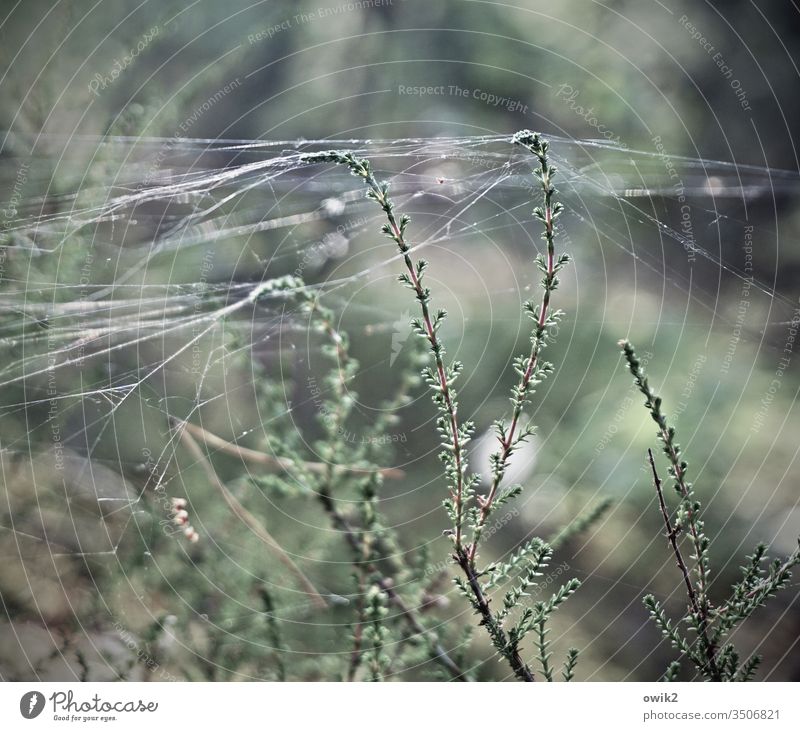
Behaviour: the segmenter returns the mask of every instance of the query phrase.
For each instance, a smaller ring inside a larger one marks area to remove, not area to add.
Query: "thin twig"
[[[417,610],[410,608],[394,588],[394,582],[379,570],[375,562],[371,560],[364,533],[351,527],[346,517],[337,509],[332,493],[335,474],[334,466],[330,461],[323,464],[322,477],[315,492],[335,528],[342,532],[354,555],[353,565],[362,577],[369,573],[373,582],[397,608],[414,635],[426,642],[432,659],[446,669],[455,680],[467,681],[466,674],[450,657],[444,648],[417,619]],[[346,387],[346,374],[352,364],[344,336],[336,330],[329,312],[321,306],[317,298],[309,301],[311,313],[315,313],[322,323],[325,332],[335,346],[338,370],[338,382],[343,391]],[[340,432],[345,417],[340,401],[332,407],[333,422],[327,428],[332,437]],[[362,647],[364,624],[360,616],[359,629],[361,633],[351,658],[351,671],[353,676],[364,651]],[[382,472],[374,467],[363,472],[378,473]],[[410,385],[407,380],[403,385],[403,390]],[[395,470],[403,476],[403,471]]]
[[[437,335],[437,321],[431,315],[429,305],[430,292],[421,284],[425,263],[421,259],[415,264],[410,255],[411,247],[405,239],[405,229],[409,221],[407,215],[397,219],[394,212],[394,205],[388,194],[388,184],[380,183],[375,176],[368,160],[357,158],[354,154],[332,150],[324,152],[309,154],[306,159],[310,162],[332,162],[348,166],[353,174],[363,179],[368,191],[368,196],[377,202],[384,212],[387,222],[383,230],[396,243],[401,254],[407,271],[402,278],[414,292],[422,313],[421,330],[428,342],[435,362],[437,389],[441,395],[443,409],[447,416],[447,421],[451,433],[448,447],[453,457],[453,485],[450,489],[455,515],[455,528],[453,539],[457,550],[461,548],[465,508],[463,496],[464,490],[464,465],[457,409],[443,358],[444,349]]]
[[[247,462],[261,466],[274,467],[288,472],[298,466],[293,459],[268,455],[262,452],[238,445],[227,441],[205,429],[186,420],[184,423],[186,430],[209,446],[227,454],[238,457]],[[359,474],[366,474],[378,471],[384,478],[399,479],[405,477],[405,472],[397,468],[382,468],[372,469],[347,466],[338,466],[348,472]],[[299,466],[311,472],[324,474],[328,465],[322,462],[302,462]]]
[[[463,445],[469,437],[471,425],[468,421],[463,432],[459,423],[455,393],[451,386],[460,369],[460,364],[454,363],[449,372],[444,362],[444,348],[436,332],[447,313],[442,310],[433,318],[430,311],[430,292],[422,283],[426,262],[420,259],[415,262],[411,257],[411,248],[404,235],[409,220],[407,216],[395,217],[393,202],[388,193],[388,184],[379,182],[374,175],[368,160],[356,158],[354,154],[331,151],[309,154],[306,159],[310,162],[333,162],[347,166],[353,174],[364,180],[368,197],[376,201],[385,214],[387,222],[383,229],[384,233],[395,242],[402,256],[406,271],[399,279],[413,291],[420,307],[421,317],[414,325],[414,329],[427,340],[435,367],[430,370],[430,384],[435,392],[434,400],[442,415],[439,428],[446,436],[445,452],[450,495],[454,528],[450,535],[454,545],[456,563],[463,569],[470,590],[483,618],[481,624],[485,625],[495,645],[509,661],[516,676],[524,680],[533,680],[533,675],[521,659],[492,614],[466,547],[463,542],[463,524],[466,513],[465,492],[471,487],[465,472]]]
[[[546,192],[545,215],[546,219],[547,261],[547,270],[546,278],[549,282],[554,275],[555,257],[554,248],[553,221],[550,198],[550,194]],[[536,336],[532,344],[527,367],[521,377],[518,388],[520,392],[526,392],[535,371],[541,348],[541,340]],[[501,440],[500,464],[506,464],[512,450],[522,408],[515,410],[504,439]],[[505,469],[494,476],[488,495],[482,502],[478,528],[482,528],[490,512],[498,491],[500,483],[504,475]],[[551,289],[546,286],[543,291],[539,317],[537,323],[537,330],[542,331],[547,318],[551,293]],[[477,549],[477,540],[470,548],[470,560],[474,562]]]
[[[353,634],[353,646],[351,652],[347,676],[347,682],[353,682],[362,660],[362,643],[363,639],[365,603],[364,599],[366,591],[362,576],[359,580],[359,590],[357,612],[357,620]]]
[[[327,608],[327,603],[311,581],[255,516],[247,510],[227,488],[219,478],[213,466],[188,429],[182,427],[186,427],[186,422],[182,422],[178,424],[181,439],[187,449],[202,467],[209,481],[222,496],[232,513],[242,521],[262,543],[269,547],[276,556],[299,581],[316,606],[321,609]]]
[[[705,621],[708,617],[707,580],[706,564],[700,530],[697,525],[698,515],[691,503],[692,489],[686,478],[686,465],[674,440],[674,430],[669,425],[661,407],[662,401],[651,388],[631,343],[625,339],[618,342],[622,348],[630,370],[639,389],[646,397],[646,405],[658,427],[658,435],[664,446],[664,451],[670,462],[678,491],[686,504],[688,529],[694,546],[698,577],[697,594],[698,604],[701,610],[701,616]]]
[[[712,676],[719,680],[719,671],[716,663],[714,646],[708,636],[708,624],[705,616],[701,609],[695,590],[690,577],[690,573],[678,545],[678,531],[673,527],[663,495],[662,484],[658,475],[652,450],[648,447],[648,458],[652,471],[654,484],[657,494],[660,508],[670,543],[685,584],[692,611],[697,616],[700,623],[700,639],[704,648]]]
[[[376,583],[397,608],[409,627],[415,635],[429,640],[433,659],[448,671],[454,680],[467,681],[466,673],[455,662],[439,642],[431,639],[429,631],[425,629],[415,616],[415,610],[408,606],[403,599],[397,592],[391,579],[383,575],[374,564],[370,564],[365,567],[377,575]],[[333,523],[342,533],[353,551],[360,560],[363,553],[361,542],[355,529],[351,527],[347,519],[337,509],[330,495],[321,491],[319,497],[321,503],[330,516]]]
[[[460,432],[456,406],[453,399],[442,356],[442,349],[429,310],[427,293],[422,286],[418,272],[409,254],[410,248],[405,239],[404,234],[395,217],[387,196],[384,190],[370,173],[367,178],[367,182],[375,194],[376,201],[382,206],[386,214],[391,232],[403,256],[403,260],[420,306],[424,326],[434,357],[439,386],[450,423],[453,456],[455,463],[455,485],[453,496],[456,514],[454,542],[457,549],[461,548],[462,536],[462,527],[464,511],[463,498],[464,468],[462,462],[462,452],[459,434]]]
[[[484,592],[472,561],[463,549],[456,554],[457,562],[462,569],[476,601],[476,605],[481,617],[481,624],[485,626],[498,650],[510,647],[510,651],[504,654],[517,678],[526,682],[534,682],[535,678],[533,673],[520,656],[516,645],[511,645],[505,632],[493,614],[489,606],[489,601]]]
[[[659,504],[666,529],[668,538],[684,581],[692,610],[696,615],[700,616],[700,610],[693,585],[691,581],[689,570],[682,556],[678,543],[678,530],[672,526],[667,506],[664,499],[661,480],[658,475],[652,450],[648,448],[648,459],[652,470],[654,485],[657,493]]]
[[[625,339],[618,342],[622,349],[632,375],[637,386],[646,399],[645,405],[658,427],[658,435],[664,446],[664,450],[672,468],[671,473],[683,502],[688,530],[695,552],[693,557],[696,563],[697,581],[695,596],[697,609],[695,614],[698,626],[698,635],[704,646],[710,676],[713,680],[720,681],[722,677],[715,658],[715,644],[707,637],[710,626],[709,605],[707,594],[707,539],[703,535],[698,506],[692,503],[693,492],[690,485],[686,480],[686,463],[682,460],[679,447],[675,441],[675,431],[669,424],[662,408],[662,399],[651,389],[647,377],[631,343]]]
[[[519,422],[531,383],[538,371],[541,352],[544,347],[549,316],[551,296],[557,285],[557,274],[566,259],[556,261],[555,248],[555,222],[563,207],[552,200],[556,191],[551,181],[556,171],[549,163],[547,142],[538,135],[527,132],[520,132],[512,139],[516,144],[520,144],[537,157],[540,166],[536,174],[540,180],[543,196],[542,207],[535,212],[543,224],[547,252],[544,267],[544,278],[542,284],[542,296],[526,366],[513,393],[514,409],[511,421],[506,431],[498,435],[500,444],[495,471],[487,497],[478,496],[480,511],[475,527],[472,545],[468,549],[469,561],[474,565],[483,528],[494,504],[510,458],[520,438],[524,438],[524,434],[517,437]]]

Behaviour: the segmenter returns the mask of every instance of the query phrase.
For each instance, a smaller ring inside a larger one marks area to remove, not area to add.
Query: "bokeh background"
[[[676,423],[707,518],[715,569],[712,596],[722,596],[755,542],[764,539],[779,556],[793,551],[798,533],[798,357],[794,350],[800,265],[797,152],[800,15],[794,3],[565,0],[559,3],[473,1],[273,2],[32,2],[4,6],[0,34],[3,361],[0,367],[0,600],[0,676],[4,679],[258,679],[331,677],[349,643],[346,608],[315,609],[215,494],[200,466],[171,440],[167,416],[198,419],[221,436],[260,450],[270,446],[269,420],[255,405],[260,375],[247,365],[251,357],[279,385],[298,376],[275,400],[275,410],[292,403],[299,432],[313,431],[315,405],[306,383],[318,367],[320,347],[297,322],[277,343],[274,312],[257,312],[229,327],[224,323],[170,360],[198,331],[179,331],[133,346],[107,349],[222,304],[240,284],[298,271],[322,289],[361,364],[358,416],[347,438],[385,440],[385,464],[402,467],[407,477],[384,486],[382,506],[406,550],[427,546],[433,574],[447,564],[446,521],[428,398],[418,391],[391,434],[370,432],[370,420],[396,382],[412,344],[402,334],[413,303],[393,280],[397,265],[355,180],[339,172],[293,168],[270,181],[242,173],[231,182],[207,177],[303,148],[306,140],[340,139],[374,157],[379,170],[395,179],[399,202],[432,241],[427,250],[435,299],[452,312],[444,334],[467,370],[461,402],[482,433],[506,410],[512,357],[528,343],[520,302],[535,293],[538,275],[531,263],[538,238],[523,180],[525,162],[502,142],[453,141],[537,129],[549,135],[564,172],[564,245],[575,258],[557,295],[566,316],[549,354],[557,369],[533,400],[538,436],[518,464],[526,494],[486,549],[501,557],[531,535],[553,535],[566,521],[608,498],[612,505],[596,525],[561,548],[556,562],[585,583],[554,623],[554,643],[585,648],[578,676],[582,680],[655,680],[673,654],[648,622],[640,596],[652,591],[678,614],[683,602],[643,459],[655,433],[618,355],[618,338],[636,341]],[[214,454],[215,467],[318,584],[339,595],[351,592],[347,553],[314,503],[275,491],[257,493],[241,460]],[[799,596],[797,581],[737,633],[742,647],[765,655],[760,679],[798,680]],[[163,535],[164,495],[190,496],[199,544]],[[471,617],[445,580],[433,623],[452,646]],[[64,313],[104,287],[124,304],[87,321]],[[504,679],[479,635],[464,651],[481,679]],[[517,172],[467,210],[461,205],[496,179],[507,160]],[[204,181],[179,195],[163,188],[177,177]],[[62,348],[83,338],[82,361],[65,363]],[[153,198],[131,204],[118,197],[153,189]],[[397,679],[427,678],[425,667],[398,672]],[[253,224],[295,215],[298,220],[273,227]]]

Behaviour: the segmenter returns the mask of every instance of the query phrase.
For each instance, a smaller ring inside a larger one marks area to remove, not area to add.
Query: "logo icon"
[[[20,701],[20,711],[22,716],[27,719],[32,719],[37,717],[43,711],[45,704],[45,696],[41,693],[37,691],[29,691],[23,695]]]
[[[398,320],[392,323],[393,330],[392,335],[390,363],[390,368],[394,364],[411,332],[409,325],[410,314],[407,309],[402,314]]]

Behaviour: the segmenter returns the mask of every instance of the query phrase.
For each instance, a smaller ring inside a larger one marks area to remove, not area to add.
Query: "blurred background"
[[[800,15],[795,5],[673,0],[525,2],[387,0],[291,2],[31,2],[4,9],[0,35],[1,216],[0,515],[0,676],[4,679],[270,679],[330,678],[348,647],[349,615],[341,602],[320,612],[218,498],[204,468],[174,440],[169,419],[190,419],[224,439],[267,452],[297,435],[313,458],[322,344],[280,304],[247,307],[251,283],[293,273],[319,288],[362,367],[353,384],[357,409],[343,441],[380,443],[384,465],[403,468],[406,477],[385,482],[381,504],[405,551],[427,550],[431,576],[449,570],[442,482],[429,398],[419,387],[390,432],[369,426],[414,356],[406,325],[415,303],[395,281],[399,263],[356,179],[339,170],[298,165],[298,152],[340,145],[370,156],[412,221],[412,239],[425,243],[435,303],[452,314],[443,332],[451,355],[465,363],[460,403],[482,434],[507,411],[513,357],[529,345],[522,301],[537,296],[539,232],[531,213],[530,162],[504,140],[520,128],[537,129],[551,138],[566,208],[560,245],[574,257],[556,296],[566,315],[548,355],[556,371],[532,399],[537,436],[515,465],[525,495],[492,535],[485,558],[501,557],[532,535],[550,536],[573,517],[610,500],[600,522],[560,548],[554,564],[585,582],[553,624],[555,645],[584,647],[579,680],[656,680],[673,655],[649,621],[640,597],[652,591],[677,615],[684,603],[643,459],[655,432],[617,352],[619,338],[636,342],[679,433],[712,537],[713,599],[720,600],[757,540],[779,555],[791,553],[800,532],[796,334],[800,291],[797,61]],[[280,485],[255,491],[252,470],[231,455],[214,454],[214,467],[319,587],[342,597],[352,591],[347,552],[317,506]],[[799,680],[800,596],[797,580],[736,634],[743,650],[763,653],[762,680]],[[472,618],[445,580],[430,621],[451,648]],[[166,534],[172,496],[190,498],[197,544]],[[480,634],[463,651],[480,679],[504,679]],[[479,438],[472,450],[476,468],[484,469],[492,443]],[[397,680],[430,678],[424,666],[397,671]]]

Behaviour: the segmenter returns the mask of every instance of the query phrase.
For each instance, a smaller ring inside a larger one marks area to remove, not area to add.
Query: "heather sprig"
[[[437,334],[448,314],[441,309],[431,314],[431,292],[424,284],[425,271],[428,265],[424,259],[412,260],[405,236],[410,217],[403,215],[397,218],[393,201],[389,195],[389,184],[377,181],[368,160],[359,158],[351,153],[330,151],[305,155],[306,162],[331,162],[346,166],[352,174],[362,179],[367,187],[366,195],[380,206],[387,219],[381,230],[389,238],[396,243],[402,255],[406,271],[398,277],[399,281],[413,292],[421,310],[421,318],[415,318],[411,324],[413,331],[427,340],[434,362],[434,368],[426,367],[422,376],[433,392],[433,399],[440,412],[437,422],[443,449],[441,455],[450,489],[450,496],[445,505],[453,524],[453,540],[456,552],[463,551],[463,537],[465,502],[473,496],[479,477],[466,474],[466,447],[475,426],[469,421],[459,427],[457,395],[453,385],[462,369],[462,363],[455,361],[447,367],[444,360],[446,352]]]
[[[669,463],[669,475],[674,479],[674,487],[681,499],[675,524],[680,530],[685,526],[689,531],[694,550],[695,570],[697,574],[697,611],[707,617],[708,611],[707,587],[709,570],[708,561],[709,540],[704,533],[704,524],[700,516],[701,506],[694,498],[693,485],[686,479],[687,463],[681,458],[681,449],[675,438],[675,430],[668,423],[662,408],[662,400],[651,388],[641,363],[637,357],[632,345],[627,341],[619,341],[629,368],[639,389],[645,397],[645,406],[658,426],[657,434]]]
[[[357,398],[353,385],[360,366],[351,354],[348,335],[338,328],[334,313],[323,304],[317,290],[307,286],[298,276],[285,276],[262,283],[249,298],[256,304],[267,298],[281,298],[292,307],[293,316],[299,313],[308,318],[309,330],[323,340],[320,351],[325,369],[317,387],[315,378],[310,380],[321,436],[313,444],[313,451],[323,461],[311,463],[301,451],[303,440],[280,456],[280,466],[300,486],[299,494],[316,496],[336,531],[344,538],[350,553],[357,595],[349,661],[340,676],[353,680],[362,668],[371,680],[382,680],[390,663],[400,672],[412,652],[436,663],[449,679],[468,680],[469,676],[449,655],[435,634],[425,626],[417,597],[423,590],[419,578],[412,575],[411,563],[397,558],[404,555],[393,530],[385,525],[380,509],[380,491],[384,478],[402,476],[402,470],[377,466],[382,457],[380,440],[352,440],[347,438],[348,426]],[[369,427],[380,434],[397,419],[397,411],[409,401],[409,392],[420,380],[407,366],[402,372],[395,394],[382,404],[381,412]],[[274,489],[274,481],[263,477],[252,481],[262,487]],[[388,645],[396,649],[397,655],[392,661],[385,652]],[[407,358],[414,366],[419,356],[413,351]],[[347,504],[357,505],[357,510],[349,510]]]
[[[543,675],[548,682],[553,682],[553,672],[550,662],[552,653],[549,649],[550,642],[547,636],[550,631],[545,624],[555,609],[579,588],[580,582],[576,579],[571,579],[557,590],[547,602],[536,602],[531,618],[527,619],[526,623],[521,623],[517,631],[523,635],[530,630],[535,631],[535,642],[537,650],[537,658],[541,667]],[[570,648],[565,665],[564,678],[568,681],[572,679],[579,653],[576,648]]]
[[[336,327],[333,312],[321,304],[319,297],[295,277],[292,288],[317,331],[329,341],[321,351],[331,365],[324,382],[323,406],[318,418],[326,434],[316,447],[325,458],[327,469],[312,484],[319,500],[330,517],[335,528],[343,534],[352,551],[354,568],[361,586],[369,586],[363,609],[362,625],[355,634],[352,658],[363,653],[372,680],[382,680],[387,662],[383,646],[397,619],[410,629],[410,640],[423,645],[429,658],[442,667],[453,680],[468,680],[468,675],[452,659],[434,634],[423,625],[420,609],[404,600],[396,588],[397,584],[413,585],[414,581],[407,581],[408,568],[394,558],[402,553],[393,532],[384,525],[378,505],[383,472],[374,463],[376,442],[369,440],[362,444],[354,444],[342,438],[344,427],[356,398],[350,383],[358,371],[358,363],[350,354],[348,337]],[[397,410],[407,403],[409,391],[419,379],[405,370],[394,396],[383,404],[381,413],[372,426],[378,432],[394,421]],[[355,488],[359,497],[358,525],[338,507],[338,497],[349,488]],[[386,603],[391,603],[397,611],[391,623],[387,617]],[[363,473],[356,476],[352,467],[340,468],[342,464],[355,464]]]
[[[525,601],[548,562],[553,549],[537,538],[520,547],[507,561],[494,564],[483,570],[477,566],[478,549],[488,517],[495,508],[520,494],[521,486],[499,490],[514,451],[534,433],[531,425],[522,425],[522,411],[535,389],[554,368],[540,357],[563,313],[551,307],[551,296],[558,286],[558,274],[569,260],[568,254],[555,254],[556,222],[564,207],[553,199],[557,191],[552,183],[557,171],[548,158],[549,144],[538,134],[527,131],[516,134],[510,141],[530,151],[538,162],[535,174],[542,192],[542,203],[534,209],[534,215],[542,224],[546,252],[535,259],[542,276],[542,297],[540,303],[526,302],[523,309],[533,321],[530,351],[514,360],[518,381],[511,394],[511,420],[494,423],[500,447],[490,460],[491,483],[487,495],[477,494],[480,477],[467,471],[467,447],[475,427],[471,420],[460,421],[455,383],[464,366],[458,361],[448,363],[439,332],[448,314],[443,309],[433,311],[430,291],[425,285],[426,260],[412,258],[412,247],[406,239],[409,216],[396,214],[388,183],[377,180],[369,162],[348,152],[330,151],[304,155],[305,163],[329,162],[345,166],[365,183],[367,197],[378,203],[386,218],[381,231],[398,246],[405,268],[398,280],[415,295],[421,314],[411,321],[411,329],[427,343],[432,365],[421,372],[439,412],[436,424],[441,440],[441,456],[449,493],[444,505],[453,526],[446,532],[453,544],[453,559],[464,575],[454,581],[471,605],[499,655],[507,661],[518,680],[534,681],[534,673],[521,657],[521,642],[530,631],[536,630],[539,665],[546,680],[553,680],[546,623],[552,614],[580,585],[576,578],[569,581],[548,600],[528,607]],[[510,581],[500,611],[492,611],[488,591]],[[572,680],[579,652],[571,648],[564,666],[564,680]],[[604,507],[593,510],[569,535],[582,529],[601,515]]]
[[[674,428],[670,426],[662,408],[662,400],[653,390],[632,345],[625,339],[619,343],[636,385],[645,397],[645,405],[658,427],[657,434],[669,463],[669,473],[680,501],[673,515],[667,504],[652,451],[648,449],[648,461],[667,538],[685,587],[688,601],[686,613],[677,623],[669,619],[663,606],[652,594],[644,597],[644,603],[660,632],[682,656],[688,658],[702,677],[712,681],[746,681],[752,678],[762,658],[755,654],[742,663],[740,655],[733,642],[726,642],[726,638],[737,625],[749,617],[790,582],[792,568],[800,563],[800,539],[794,552],[786,560],[774,559],[765,570],[767,546],[759,542],[742,569],[742,578],[732,586],[729,597],[718,606],[712,606],[708,596],[708,577],[710,573],[709,538],[705,535],[701,512],[702,506],[686,477],[688,465],[677,442]],[[681,551],[680,536],[688,533],[693,552],[690,557],[695,569],[690,569]],[[672,661],[662,678],[667,681],[675,680],[680,670],[680,661]],[[688,629],[696,636],[687,635]]]
[[[534,208],[533,214],[543,225],[542,239],[546,242],[546,254],[537,256],[534,262],[543,275],[541,282],[542,298],[538,305],[530,301],[524,302],[524,310],[534,322],[530,352],[525,356],[518,356],[514,362],[514,368],[520,379],[511,394],[512,414],[509,424],[500,419],[495,424],[500,449],[491,456],[492,482],[487,496],[478,496],[480,511],[474,525],[473,540],[468,550],[470,561],[474,564],[479,544],[486,521],[496,504],[496,498],[511,457],[518,447],[533,434],[533,426],[520,426],[520,419],[524,406],[535,389],[553,370],[553,365],[540,357],[549,340],[551,330],[565,314],[560,310],[551,311],[550,300],[559,283],[558,274],[569,260],[569,255],[562,253],[557,258],[555,250],[556,221],[563,211],[563,205],[553,200],[556,190],[552,183],[557,171],[548,158],[549,143],[538,134],[525,130],[514,135],[512,143],[524,147],[536,157],[539,167],[534,172],[542,191],[542,205]]]
[[[603,498],[591,507],[583,514],[579,515],[558,530],[547,542],[554,551],[556,551],[569,541],[578,535],[586,531],[600,520],[610,508],[613,504],[612,498]]]
[[[388,636],[388,631],[384,624],[388,611],[386,606],[387,600],[385,593],[377,586],[373,584],[368,591],[366,598],[366,606],[365,615],[366,623],[364,631],[365,659],[369,672],[369,679],[373,681],[382,681],[390,665],[390,659],[386,653],[385,646]]]

